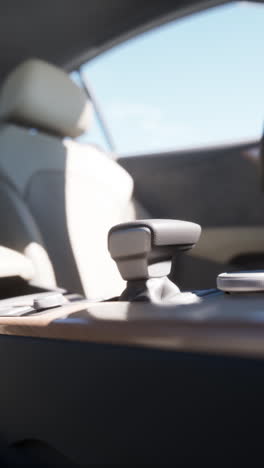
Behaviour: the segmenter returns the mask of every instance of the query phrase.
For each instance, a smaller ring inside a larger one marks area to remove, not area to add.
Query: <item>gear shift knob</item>
[[[148,220],[141,220],[114,226],[109,232],[108,241],[108,245],[109,251],[112,257],[116,262],[122,277],[126,280],[137,280],[149,278],[149,265],[171,259],[177,251],[190,249],[196,244],[199,239],[201,231],[201,227],[197,224],[185,221],[160,219],[152,219]]]
[[[108,248],[112,258],[115,260],[121,275],[127,282],[127,287],[121,296],[119,300],[146,300],[154,302],[165,301],[166,297],[172,297],[179,293],[179,289],[167,277],[155,278],[150,273],[149,268],[151,264],[161,262],[172,259],[176,252],[190,249],[196,244],[199,239],[201,231],[201,227],[197,224],[185,221],[160,219],[151,219],[147,220],[140,220],[115,226],[109,231],[108,240]]]

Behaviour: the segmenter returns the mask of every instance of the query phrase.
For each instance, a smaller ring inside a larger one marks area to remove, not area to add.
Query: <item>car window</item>
[[[120,155],[153,153],[202,146],[256,140],[260,137],[264,111],[264,61],[262,57],[262,50],[264,35],[264,6],[256,3],[235,2],[216,7],[170,23],[143,34],[117,46],[85,64],[82,68],[84,78],[90,81],[99,102]],[[84,139],[91,137],[87,134]]]

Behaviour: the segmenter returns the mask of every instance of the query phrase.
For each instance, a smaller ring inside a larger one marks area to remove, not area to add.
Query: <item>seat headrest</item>
[[[87,98],[85,92],[74,83],[64,71],[39,59],[30,59],[18,66],[7,78],[2,87],[0,94],[0,120],[23,124],[32,128],[43,129],[53,134],[63,136],[76,137],[87,131],[90,125],[92,117],[92,104]]]

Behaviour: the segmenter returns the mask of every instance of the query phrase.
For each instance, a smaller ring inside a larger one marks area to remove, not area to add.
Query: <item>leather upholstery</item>
[[[32,280],[43,287],[52,288],[56,286],[56,281],[52,265],[45,248],[42,236],[26,204],[22,198],[12,185],[7,179],[0,179],[0,215],[1,219],[0,240],[0,277],[7,276],[20,276],[26,279]]]
[[[127,172],[105,154],[91,145],[82,144],[69,139],[65,140],[42,130],[31,132],[28,128],[9,122],[10,115],[1,109],[1,98],[0,100],[0,115],[7,115],[0,128],[0,173],[4,173],[26,204],[40,231],[48,255],[52,262],[58,285],[72,292],[84,292],[89,299],[104,299],[120,294],[124,287],[124,283],[107,249],[107,232],[113,225],[149,215],[133,200],[133,180]],[[51,104],[51,95],[54,100],[59,87],[59,72],[56,78],[54,72],[54,81],[50,73],[45,95],[51,106],[50,111],[51,122],[54,122],[54,103]],[[30,113],[30,127],[41,128],[39,117],[45,115],[39,106],[37,114]],[[69,127],[66,123],[75,121],[72,117],[64,115],[58,125],[62,131]],[[73,93],[69,97],[69,103],[65,102],[64,107],[71,115]],[[78,134],[81,127],[72,127],[72,134]],[[50,113],[47,106],[45,117]],[[65,78],[62,71],[62,85]],[[63,97],[67,101],[67,92]],[[35,71],[35,79],[39,75]],[[39,88],[35,82],[35,89]],[[24,122],[29,122],[28,117]],[[42,62],[40,69],[43,70]]]

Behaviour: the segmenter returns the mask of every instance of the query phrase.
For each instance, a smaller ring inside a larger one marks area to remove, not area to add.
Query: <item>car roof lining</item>
[[[164,0],[110,0],[47,0],[38,3],[34,0],[1,0],[0,11],[0,29],[1,33],[0,50],[0,81],[2,81],[11,70],[24,60],[31,58],[39,58],[62,67],[69,71],[77,68],[86,61],[93,58],[104,51],[131,37],[164,23],[204,9],[228,2],[227,0]]]
[[[220,3],[226,3],[227,0],[174,0],[131,0],[90,0],[45,0],[45,2],[37,2],[33,0],[2,0],[0,7],[0,29],[1,33],[0,50],[0,82],[18,64],[28,58],[39,58],[53,63],[70,71],[105,50],[127,39],[153,27],[171,20]]]

